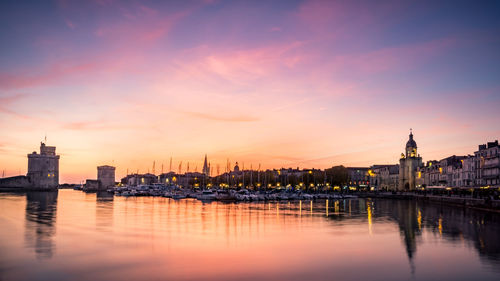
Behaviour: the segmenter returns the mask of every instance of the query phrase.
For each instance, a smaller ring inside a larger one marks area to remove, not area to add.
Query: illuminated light
[[[328,218],[328,198],[326,201],[326,215]]]
[[[371,237],[372,233],[372,217],[371,204],[368,200],[367,203],[367,210],[368,222],[369,234]]]
[[[310,169],[309,174],[312,174],[312,171]]]
[[[451,190],[453,188],[449,187],[446,187],[446,190]]]
[[[438,222],[438,226],[439,234],[442,235],[442,229],[443,231],[442,222],[442,218],[440,217]]]
[[[432,162],[430,162],[429,165],[430,168],[432,166]]]
[[[334,190],[340,190],[341,189],[340,186],[334,186]]]
[[[422,174],[420,170],[418,173],[418,178],[421,178]]]
[[[268,183],[268,187],[271,187],[273,185],[269,184]]]
[[[299,216],[301,216],[302,205],[302,201],[300,199],[299,204]]]
[[[311,199],[310,204],[310,210],[312,216],[313,208],[313,203]]]
[[[173,182],[176,182],[177,180],[178,179],[174,176],[172,179]]]
[[[440,173],[444,172],[443,171],[442,167],[440,167],[439,170]]]
[[[277,183],[278,188],[280,185],[280,183]]]
[[[418,215],[417,219],[419,230],[421,229],[422,219],[422,215],[420,210],[418,210]]]
[[[375,177],[375,174],[370,168],[368,171],[369,176],[373,177],[374,175]]]
[[[141,178],[141,183],[144,183],[144,178]]]

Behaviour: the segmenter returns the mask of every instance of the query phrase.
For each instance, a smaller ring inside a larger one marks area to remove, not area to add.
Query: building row
[[[417,152],[417,146],[412,133],[410,133],[410,137],[405,148],[405,153],[402,153],[399,165],[374,165],[370,167],[350,169],[351,179],[354,175],[358,181],[368,181],[370,187],[380,190],[412,190],[424,187],[454,187],[463,188],[486,187],[500,187],[500,148],[498,140],[479,145],[477,151],[472,154],[460,156],[455,155],[439,160],[432,160],[425,163]],[[356,175],[353,170],[362,171]]]

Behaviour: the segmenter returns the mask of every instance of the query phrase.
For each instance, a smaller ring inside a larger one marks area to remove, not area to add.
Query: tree
[[[341,165],[339,166],[335,166],[331,168],[325,170],[328,181],[334,186],[342,186],[348,183],[349,179],[348,169]]]

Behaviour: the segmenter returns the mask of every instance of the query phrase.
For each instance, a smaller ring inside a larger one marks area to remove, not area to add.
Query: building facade
[[[97,169],[97,179],[100,183],[102,189],[106,189],[115,186],[115,167],[106,165],[102,165],[104,166],[98,166]]]
[[[371,166],[368,172],[369,178],[370,186],[375,188],[377,190],[397,190],[399,183],[398,178],[399,180],[399,165],[375,165]]]
[[[500,147],[497,139],[493,142],[489,142],[486,144],[479,145],[478,149],[475,153],[476,171],[476,176],[478,180],[477,184],[483,186],[493,186],[500,185]]]
[[[39,155],[36,151],[28,155],[28,171],[27,176],[29,179],[33,188],[40,189],[53,189],[58,187],[59,183],[59,162],[60,156],[56,154],[55,149],[56,151],[56,146],[46,146],[46,144],[42,142],[40,146],[40,151]]]
[[[417,173],[417,169],[422,166],[422,159],[417,152],[417,145],[414,139],[411,130],[410,132],[409,139],[406,144],[405,153],[402,153],[401,156],[399,168],[399,181],[398,190],[415,190],[416,186]]]

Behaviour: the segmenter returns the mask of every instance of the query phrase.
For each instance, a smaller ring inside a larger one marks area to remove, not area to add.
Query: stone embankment
[[[384,198],[393,199],[397,199],[416,200],[429,202],[434,203],[451,205],[481,209],[492,211],[500,212],[500,200],[495,200],[488,197],[484,198],[477,198],[469,196],[456,196],[434,195],[425,194],[409,193],[388,193],[369,193],[359,194],[359,197]]]

